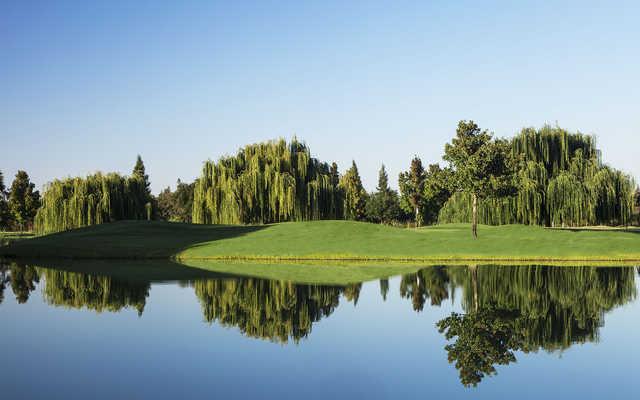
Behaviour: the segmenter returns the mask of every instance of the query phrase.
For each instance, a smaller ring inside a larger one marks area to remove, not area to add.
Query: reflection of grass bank
[[[619,264],[624,261],[631,262],[640,260],[640,232],[636,230],[608,229],[562,230],[518,225],[498,226],[480,226],[478,240],[472,239],[469,225],[455,224],[413,229],[404,229],[372,224],[344,221],[323,221],[288,223],[258,226],[197,225],[140,221],[122,221],[24,240],[0,248],[0,254],[21,258],[126,259],[176,259],[183,263],[189,260],[248,260],[260,263],[267,261],[288,262],[314,261],[318,264],[333,261],[396,263],[400,262],[425,263],[461,262],[492,263],[498,261],[509,263],[567,262],[573,264],[592,262],[599,265],[605,262]]]
[[[332,263],[315,264],[309,263],[257,263],[234,261],[190,260],[183,260],[183,264],[187,266],[220,273],[268,279],[289,281],[297,283],[341,285],[363,282],[413,272],[423,267],[413,264],[396,264],[392,265],[379,263],[369,264],[360,263],[356,264]]]

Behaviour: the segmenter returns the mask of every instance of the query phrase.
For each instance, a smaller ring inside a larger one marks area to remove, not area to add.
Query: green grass
[[[585,230],[563,230],[515,225],[493,227],[480,225],[478,240],[472,239],[469,225],[456,224],[416,229],[408,229],[345,221],[323,221],[288,223],[259,226],[222,226],[140,221],[122,221],[14,242],[0,249],[0,255],[24,258],[87,258],[120,259],[174,258],[184,263],[188,260],[239,260],[295,262],[300,261],[393,261],[422,262],[449,261],[640,261],[640,231],[611,229]]]

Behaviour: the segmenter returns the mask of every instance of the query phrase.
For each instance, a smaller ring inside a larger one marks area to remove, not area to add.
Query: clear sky
[[[10,182],[17,169],[27,170],[38,187],[55,178],[88,174],[99,170],[130,173],[138,152],[143,156],[155,193],[179,179],[190,181],[198,175],[204,160],[235,152],[242,145],[272,138],[297,136],[308,143],[317,159],[338,162],[342,171],[355,159],[368,190],[375,188],[379,166],[384,161],[394,182],[415,153],[428,163],[440,161],[444,145],[454,134],[458,119],[471,119],[500,136],[511,136],[525,126],[539,126],[548,123],[597,135],[605,161],[640,179],[640,2],[569,1],[537,2],[388,1],[258,2],[117,1],[39,2],[3,0],[0,4],[0,168]]]

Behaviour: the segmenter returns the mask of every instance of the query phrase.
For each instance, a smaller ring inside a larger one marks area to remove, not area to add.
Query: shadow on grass
[[[223,240],[246,235],[269,227],[269,225],[252,226],[232,225],[202,225],[153,221],[119,221],[57,233],[11,243],[7,246],[0,247],[0,256],[24,259],[52,259],[59,258],[82,259],[168,259],[185,249],[212,241]]]
[[[553,228],[550,227],[545,229],[560,231],[581,232],[597,232],[620,233],[631,233],[640,234],[640,227],[634,227],[630,226],[625,228],[619,227],[608,227],[604,226],[602,227],[567,227],[563,228],[559,227]]]

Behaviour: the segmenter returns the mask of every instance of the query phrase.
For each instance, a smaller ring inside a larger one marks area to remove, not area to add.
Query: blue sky
[[[139,152],[143,156],[155,193],[180,178],[189,181],[198,175],[204,160],[235,152],[242,145],[272,138],[297,136],[309,144],[314,155],[324,161],[337,161],[343,171],[354,158],[369,191],[375,188],[379,166],[384,161],[394,182],[415,153],[426,163],[438,162],[460,119],[471,119],[500,136],[511,136],[525,126],[539,126],[548,123],[597,135],[605,161],[640,178],[640,43],[640,2],[479,2],[342,2],[136,2],[55,2],[3,1],[0,5],[0,167],[9,181],[18,168],[27,170],[39,187],[53,178],[88,174],[99,170],[129,173]]]

